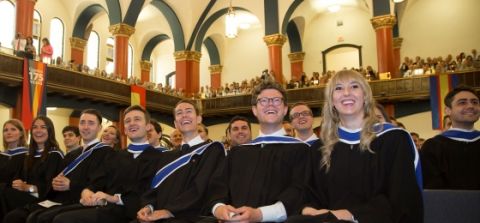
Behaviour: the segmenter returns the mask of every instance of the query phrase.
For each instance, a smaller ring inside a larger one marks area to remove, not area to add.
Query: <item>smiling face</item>
[[[447,106],[445,109],[446,114],[449,115],[452,122],[452,127],[463,128],[467,128],[465,129],[473,128],[474,123],[479,120],[480,112],[480,107],[479,98],[471,92],[467,91],[461,91],[455,95],[451,103],[451,108]]]
[[[102,127],[97,118],[98,117],[94,115],[89,113],[84,113],[80,116],[79,127],[80,134],[85,143],[88,143],[97,138],[98,134],[101,130]]]
[[[32,128],[31,133],[33,140],[38,144],[36,145],[41,146],[45,144],[46,141],[47,143],[48,137],[48,129],[46,124],[43,120],[39,119],[38,119],[32,124]]]
[[[174,123],[176,128],[180,130],[183,135],[189,135],[193,134],[194,135],[198,134],[197,129],[197,125],[202,122],[200,121],[202,120],[201,116],[197,114],[193,105],[189,103],[179,103],[175,108],[174,113],[175,119]]]
[[[362,119],[364,115],[364,108],[365,96],[364,91],[361,87],[359,82],[353,79],[347,79],[343,80],[338,80],[334,87],[332,98],[333,104],[339,115],[340,119],[349,118]]]
[[[252,137],[250,128],[247,122],[242,120],[237,120],[231,124],[229,131],[232,146],[234,146],[244,144],[250,142]]]
[[[117,129],[111,126],[110,126],[106,128],[105,128],[102,133],[101,138],[102,143],[103,143],[112,147],[113,148],[116,143],[119,143],[117,137]]]
[[[276,125],[281,126],[284,117],[287,113],[288,107],[285,105],[283,96],[278,90],[274,89],[264,89],[258,96],[256,105],[252,106],[252,113],[256,116],[258,120],[260,125],[264,124],[269,125]]]
[[[148,131],[150,125],[148,124],[146,118],[145,120],[145,115],[142,111],[138,110],[132,110],[125,114],[124,121],[125,134],[127,135],[127,136],[132,142],[139,143],[145,142],[147,139],[147,129]]]
[[[290,118],[292,126],[298,131],[303,131],[307,130],[312,129],[313,123],[313,116],[312,112],[308,106],[304,105],[300,105],[293,107],[290,112]]]

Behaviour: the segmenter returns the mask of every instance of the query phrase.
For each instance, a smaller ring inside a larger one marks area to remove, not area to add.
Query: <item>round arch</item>
[[[150,3],[154,6],[165,16],[172,32],[174,44],[175,51],[180,51],[185,50],[185,40],[182,26],[176,14],[172,8],[166,3],[164,1],[156,0],[155,0]]]
[[[160,43],[166,40],[170,39],[170,37],[168,35],[164,34],[160,34],[153,37],[148,41],[143,50],[141,59],[144,61],[150,61],[150,58],[153,51],[156,46]]]
[[[99,4],[93,4],[84,9],[80,14],[75,23],[73,30],[73,35],[71,36],[83,39],[85,38],[85,32],[88,25],[93,17],[99,13],[104,12],[108,14],[108,12]]]

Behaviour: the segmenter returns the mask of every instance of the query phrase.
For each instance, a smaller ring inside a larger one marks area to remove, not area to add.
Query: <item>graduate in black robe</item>
[[[142,196],[142,207],[137,214],[137,220],[142,221],[169,222],[195,222],[201,219],[200,216],[205,208],[210,181],[215,172],[221,169],[225,159],[226,153],[221,142],[206,142],[198,135],[197,126],[201,121],[201,117],[195,104],[190,101],[187,100],[178,102],[174,111],[176,128],[182,132],[183,138],[183,144],[181,148],[170,152],[176,158],[166,165],[162,164],[159,167],[154,179],[151,184],[151,189]]]
[[[14,177],[19,175],[22,168],[24,164],[24,160],[28,150],[26,147],[26,133],[23,125],[21,121],[16,119],[10,119],[4,123],[3,128],[3,145],[5,150],[2,152],[0,152],[0,191],[4,187],[11,187],[11,184],[14,179]]]
[[[89,186],[83,190],[80,201],[81,205],[72,205],[53,219],[53,222],[127,222],[135,218],[137,210],[140,209],[140,196],[149,186],[152,178],[155,173],[157,164],[161,161],[163,154],[162,150],[156,149],[149,145],[146,137],[149,115],[144,109],[139,106],[132,106],[125,110],[124,120],[126,133],[132,143],[126,149],[113,152],[108,155],[99,170],[104,179],[102,185],[97,185]]]
[[[58,144],[55,138],[55,132],[53,124],[51,120],[44,116],[39,116],[33,120],[30,141],[29,151],[25,159],[24,165],[18,176],[14,177],[11,188],[5,188],[0,191],[0,216],[2,220],[7,213],[14,209],[36,201],[44,199],[51,186],[52,179],[60,172],[63,159],[63,155],[62,151],[58,149]]]
[[[474,124],[478,121],[480,114],[479,96],[471,88],[465,87],[457,87],[447,94],[444,101],[446,106],[445,113],[449,115],[452,122],[452,128],[426,141],[422,147],[421,154],[425,188],[430,189],[447,189],[470,190],[480,190],[480,132],[474,129]]]
[[[357,71],[340,71],[332,78],[326,88],[325,93],[327,100],[323,109],[323,121],[321,138],[324,144],[316,153],[312,162],[313,180],[311,187],[311,194],[308,198],[302,211],[303,216],[293,216],[286,222],[338,222],[399,223],[416,223],[423,222],[423,204],[421,192],[421,176],[416,176],[419,171],[417,153],[410,135],[405,131],[386,123],[380,124],[375,117],[374,108],[374,102],[369,84]]]
[[[234,147],[230,151],[226,162],[220,175],[216,176],[209,187],[210,199],[208,210],[219,220],[258,222],[282,222],[290,215],[299,214],[302,201],[308,180],[309,171],[306,167],[309,160],[309,145],[297,139],[286,136],[282,124],[283,119],[288,110],[285,90],[278,83],[270,82],[264,82],[255,88],[252,97],[252,110],[260,125],[260,135],[250,143]]]

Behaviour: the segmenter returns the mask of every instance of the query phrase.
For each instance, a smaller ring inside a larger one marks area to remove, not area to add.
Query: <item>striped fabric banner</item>
[[[144,108],[146,108],[146,89],[143,87],[136,85],[131,85],[131,105],[139,105],[143,107]]]
[[[458,76],[455,74],[441,74],[439,75],[434,75],[430,76],[430,102],[432,114],[432,128],[438,130],[442,129],[443,125],[443,119],[445,108],[445,104],[444,106],[443,100],[449,91],[450,91],[458,85]]]
[[[46,83],[47,77],[46,68],[46,64],[38,61],[30,60],[25,58],[24,61],[23,77],[22,98],[22,105],[21,118],[26,130],[30,130],[33,118],[39,115],[46,115]]]

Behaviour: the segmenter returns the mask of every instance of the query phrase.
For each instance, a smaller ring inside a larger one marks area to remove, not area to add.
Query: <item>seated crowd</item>
[[[101,137],[97,138],[102,129],[102,117],[99,111],[90,108],[81,112],[78,127],[70,126],[63,129],[67,154],[63,154],[56,141],[53,123],[48,117],[40,116],[33,120],[29,144],[22,123],[14,118],[3,125],[4,151],[0,155],[0,219],[7,223],[22,222],[258,222],[356,222],[381,223],[393,222],[408,223],[423,222],[422,188],[480,190],[480,132],[472,128],[480,115],[479,95],[469,87],[456,88],[445,97],[446,113],[450,118],[452,127],[424,143],[422,150],[418,152],[410,133],[393,124],[382,108],[375,102],[368,81],[358,71],[342,70],[332,76],[326,86],[321,128],[313,129],[313,113],[307,104],[297,103],[289,108],[285,89],[270,78],[264,78],[251,91],[252,114],[257,118],[260,132],[257,138],[252,139],[250,120],[236,115],[228,124],[225,143],[208,140],[208,129],[202,124],[202,115],[195,102],[185,99],[178,102],[172,112],[175,128],[168,141],[162,140],[162,129],[143,107],[137,106],[128,107],[123,114],[124,131],[130,142],[127,148],[119,149],[120,133],[114,125],[105,128]],[[285,115],[291,123],[284,123]],[[168,150],[162,144],[172,146]]]

